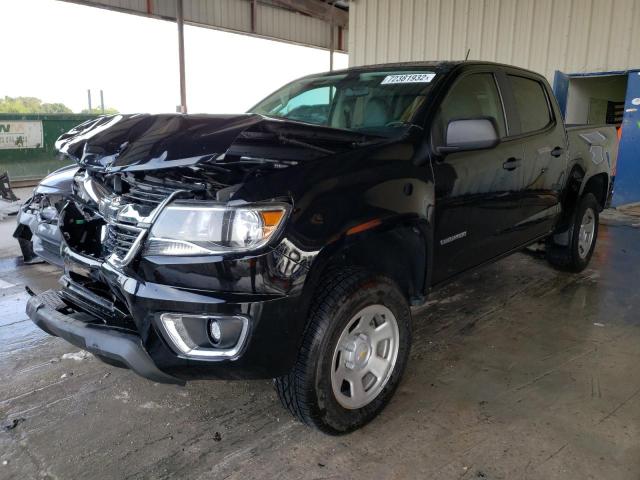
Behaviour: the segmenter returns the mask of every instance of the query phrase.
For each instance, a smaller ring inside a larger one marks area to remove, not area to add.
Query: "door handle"
[[[556,146],[550,153],[552,156],[557,158],[561,156],[563,154],[564,150],[565,149],[559,146]]]
[[[519,167],[520,163],[521,163],[521,159],[513,157],[512,157],[508,159],[503,163],[503,169],[510,171],[514,170]]]

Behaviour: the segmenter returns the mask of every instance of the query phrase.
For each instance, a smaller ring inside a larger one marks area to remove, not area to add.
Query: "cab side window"
[[[434,122],[433,131],[433,141],[436,146],[445,145],[445,134],[448,123],[452,120],[468,119],[484,117],[489,117],[495,120],[498,133],[501,138],[506,135],[505,121],[502,104],[493,74],[489,73],[478,73],[465,76],[454,84],[440,106]]]
[[[526,134],[542,129],[550,123],[551,119],[551,115],[548,102],[543,85],[538,81],[528,78],[512,75],[508,75],[512,88],[517,110],[519,114],[521,127],[521,133]]]

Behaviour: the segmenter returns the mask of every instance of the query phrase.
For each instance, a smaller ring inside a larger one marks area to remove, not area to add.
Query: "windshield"
[[[402,70],[398,71],[379,71],[353,72],[300,79],[289,84],[274,93],[251,109],[249,112],[331,127],[384,135],[395,135],[400,127],[406,127],[412,122],[417,111],[424,103],[435,73],[423,70]]]

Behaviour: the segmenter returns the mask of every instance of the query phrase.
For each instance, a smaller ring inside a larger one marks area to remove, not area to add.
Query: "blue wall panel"
[[[616,206],[631,203],[640,202],[640,71],[630,71],[628,78],[627,91],[625,101],[625,110],[622,127],[622,137],[618,156],[616,177],[614,187],[614,194],[612,204]]]

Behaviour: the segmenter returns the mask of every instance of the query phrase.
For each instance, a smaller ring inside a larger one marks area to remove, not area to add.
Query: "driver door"
[[[433,166],[436,193],[434,264],[433,279],[436,283],[512,250],[520,205],[519,197],[523,182],[521,164],[523,156],[522,146],[505,140],[508,134],[501,95],[493,72],[482,71],[460,75],[441,104],[433,124],[432,133],[432,143],[435,147],[446,144],[445,133],[450,120],[489,118],[494,119],[501,142],[491,148],[461,151],[434,156]]]

